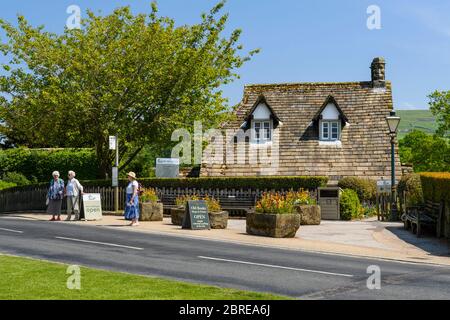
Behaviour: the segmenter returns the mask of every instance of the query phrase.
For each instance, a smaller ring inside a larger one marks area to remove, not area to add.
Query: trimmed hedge
[[[362,178],[354,177],[345,177],[338,182],[338,186],[343,189],[350,189],[356,192],[360,201],[371,201],[375,200],[376,196],[377,188],[376,181],[374,180]]]
[[[242,189],[279,190],[283,189],[287,190],[292,189],[296,190],[303,189],[314,189],[326,185],[328,178],[319,176],[307,176],[287,177],[278,176],[274,177],[211,177],[189,178],[143,178],[138,180],[144,187],[163,188],[173,188],[220,189]],[[85,186],[89,186],[106,187],[111,186],[111,180],[89,180],[80,182]],[[24,188],[34,188],[38,186],[46,186],[48,183],[42,183],[21,187]],[[122,187],[126,187],[127,183],[126,179],[120,179],[118,184]]]
[[[360,217],[361,213],[361,205],[357,194],[354,190],[348,189],[344,189],[341,194],[340,203],[339,202],[340,208],[340,216],[341,220],[350,220],[355,219]]]
[[[55,169],[60,172],[62,177],[66,177],[68,170],[74,170],[81,179],[96,179],[98,172],[98,166],[95,152],[91,149],[41,149],[13,148],[15,149],[0,150],[0,177],[9,172],[15,172],[23,174],[29,181],[48,181],[52,178],[51,174]]]
[[[401,179],[398,184],[398,190],[399,194],[406,192],[407,194],[407,201],[406,206],[413,206],[418,205],[423,203],[423,195],[420,175],[415,173],[408,174],[403,175]]]
[[[421,173],[420,176],[422,187],[424,199],[440,203],[438,202],[444,201],[450,204],[450,172],[442,172],[438,173]]]

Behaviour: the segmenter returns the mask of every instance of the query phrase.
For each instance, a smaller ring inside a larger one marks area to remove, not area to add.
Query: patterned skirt
[[[130,202],[132,195],[133,194],[127,194],[126,197],[125,209],[124,216],[126,220],[131,220],[140,218],[139,217],[139,201],[138,196],[135,197],[133,202],[130,206]]]
[[[58,199],[52,200],[54,199],[49,199],[49,203],[47,207],[47,213],[49,214],[56,215],[60,215],[61,213],[62,199]]]

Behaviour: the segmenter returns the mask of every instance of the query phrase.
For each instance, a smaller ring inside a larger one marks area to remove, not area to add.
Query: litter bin
[[[338,187],[319,187],[318,190],[318,203],[321,209],[321,215],[323,220],[340,220],[340,212],[339,205],[340,197],[342,189]]]

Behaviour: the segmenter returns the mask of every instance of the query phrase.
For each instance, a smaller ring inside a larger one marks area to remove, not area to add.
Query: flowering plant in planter
[[[163,204],[158,202],[158,196],[155,189],[151,188],[147,188],[149,189],[144,189],[142,194],[140,197],[140,221],[163,221]]]
[[[263,194],[260,200],[256,203],[255,210],[256,213],[286,214],[290,214],[295,212],[295,206],[303,204],[313,204],[314,200],[310,196],[309,192],[304,190],[294,191],[292,190],[284,194],[277,192],[268,192]]]
[[[175,202],[176,206],[183,207],[185,207],[188,201],[195,200],[201,200],[199,195],[194,194],[192,195],[184,195],[178,196],[175,200]]]
[[[148,202],[158,202],[158,196],[155,189],[153,188],[146,188],[148,189],[144,189],[142,195],[140,196],[141,202],[145,203]]]

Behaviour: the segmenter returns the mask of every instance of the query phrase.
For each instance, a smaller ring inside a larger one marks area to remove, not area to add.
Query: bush
[[[350,189],[344,189],[341,194],[340,203],[340,214],[341,220],[350,220],[360,218],[362,213],[361,208],[360,202],[357,194],[354,190]]]
[[[11,188],[16,186],[16,184],[15,183],[7,182],[0,180],[0,190]]]
[[[23,174],[15,172],[8,172],[4,174],[2,178],[3,181],[6,182],[12,183],[18,186],[20,186],[27,185],[31,183]]]
[[[418,205],[423,203],[423,196],[421,180],[419,174],[411,173],[413,174],[409,174],[403,175],[401,179],[398,184],[398,189],[399,195],[406,193],[406,206],[413,206]]]
[[[58,170],[63,178],[69,170],[74,170],[79,178],[88,180],[97,178],[98,168],[95,152],[91,149],[39,149],[17,148],[0,151],[0,176],[8,172],[17,172],[23,174],[28,180],[35,181],[49,181],[51,178],[51,174],[54,170]]]
[[[343,189],[350,189],[356,192],[360,201],[374,201],[376,197],[377,188],[376,181],[374,180],[355,177],[345,177],[339,181],[338,186]]]
[[[429,200],[435,202],[439,202],[444,201],[450,204],[450,172],[442,172],[438,173],[421,173],[420,176],[422,186],[423,194],[425,200]]]

